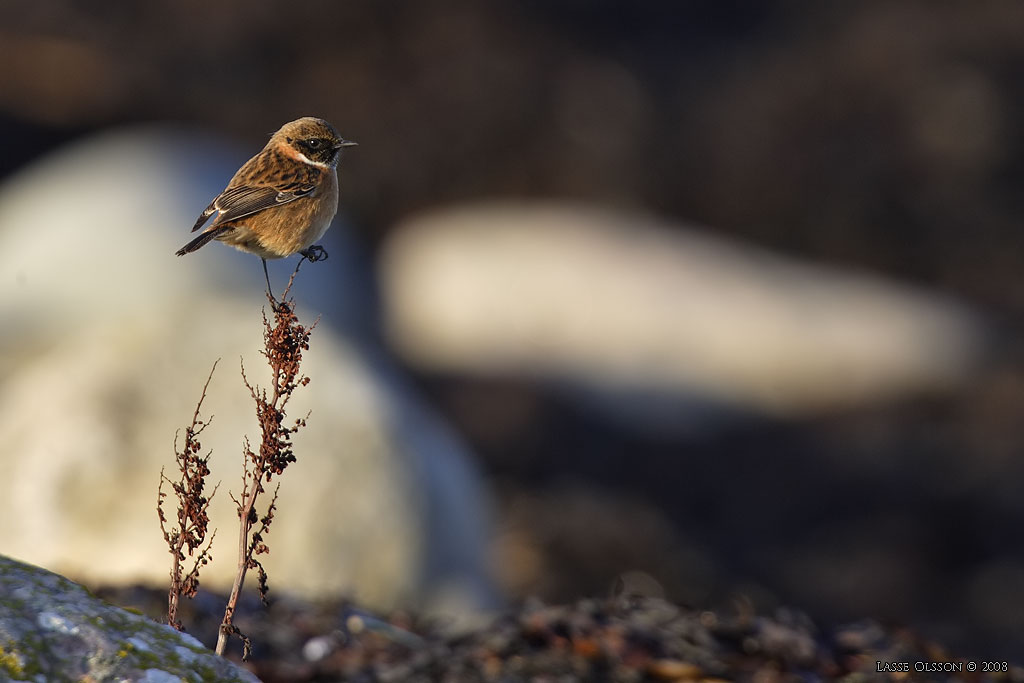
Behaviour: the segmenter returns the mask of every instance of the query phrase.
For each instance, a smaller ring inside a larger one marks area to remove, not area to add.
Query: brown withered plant
[[[172,558],[168,599],[168,623],[179,631],[184,629],[177,615],[181,596],[194,597],[199,589],[199,569],[212,560],[211,549],[215,531],[207,537],[209,523],[208,508],[219,486],[215,486],[209,496],[205,496],[206,478],[210,473],[208,464],[211,453],[201,455],[202,448],[199,437],[212,421],[212,417],[203,420],[199,414],[216,366],[215,362],[204,385],[190,424],[186,427],[184,441],[179,451],[178,444],[179,433],[175,434],[174,447],[176,463],[180,477],[174,482],[161,470],[157,506],[160,527]],[[163,510],[163,500],[167,495],[162,488],[165,483],[169,485],[178,503],[175,525],[169,524]],[[191,567],[186,571],[186,552],[193,561]]]
[[[289,298],[289,292],[303,260],[300,259],[279,302],[267,292],[273,313],[273,325],[264,311],[264,348],[262,352],[271,370],[270,390],[251,384],[242,365],[242,378],[255,404],[261,439],[258,449],[253,449],[247,437],[244,442],[242,491],[238,497],[231,495],[239,518],[238,561],[236,575],[219,632],[216,653],[223,654],[230,635],[238,635],[243,643],[243,659],[249,656],[249,641],[234,623],[233,618],[248,570],[257,570],[259,593],[265,605],[268,591],[267,575],[258,557],[269,552],[265,539],[274,516],[277,497],[277,486],[262,517],[257,511],[257,502],[274,476],[279,476],[295,458],[291,437],[306,424],[306,416],[287,424],[285,409],[295,389],[309,384],[310,378],[301,374],[300,367],[303,352],[309,349],[309,337],[319,320],[308,327],[302,325],[295,314],[295,301]]]

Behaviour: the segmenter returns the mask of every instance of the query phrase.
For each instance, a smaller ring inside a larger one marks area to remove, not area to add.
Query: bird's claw
[[[322,246],[314,245],[306,249],[299,252],[304,257],[311,262],[316,262],[328,259],[328,253]]]

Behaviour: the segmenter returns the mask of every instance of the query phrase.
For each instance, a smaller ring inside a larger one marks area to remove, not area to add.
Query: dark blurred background
[[[498,499],[497,576],[509,600],[536,594],[551,601],[607,593],[624,571],[626,581],[698,606],[751,600],[761,610],[792,603],[824,622],[872,617],[910,624],[974,657],[1024,652],[1024,459],[1022,212],[1024,146],[1017,123],[1024,113],[1024,5],[1013,2],[635,2],[556,0],[514,2],[358,0],[349,2],[9,2],[0,5],[0,176],[6,177],[44,153],[93,131],[135,122],[185,122],[233,137],[254,150],[283,122],[307,113],[325,117],[361,146],[344,160],[342,203],[358,238],[371,256],[396,224],[419,211],[471,200],[568,198],[713,226],[713,230],[826,265],[855,266],[951,295],[984,313],[995,331],[989,363],[958,391],[911,397],[789,420],[751,417],[687,436],[623,429],[541,382],[522,377],[479,377],[408,365],[420,388],[472,446]]]

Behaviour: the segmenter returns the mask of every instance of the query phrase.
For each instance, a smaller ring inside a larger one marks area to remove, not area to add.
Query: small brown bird
[[[286,257],[299,252],[312,262],[326,257],[326,251],[314,244],[327,230],[337,210],[339,192],[336,169],[340,148],[358,144],[341,138],[333,127],[321,118],[305,117],[285,124],[271,138],[262,151],[244,164],[231,179],[226,189],[215,198],[200,215],[192,231],[200,229],[212,215],[217,214],[204,232],[175,253],[180,256],[193,252],[215,239],[262,258],[269,291],[270,284],[265,260]]]

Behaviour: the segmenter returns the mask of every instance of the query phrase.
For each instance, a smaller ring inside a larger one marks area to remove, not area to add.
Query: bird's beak
[[[357,146],[359,144],[356,142],[342,139],[337,142],[335,146],[336,149],[339,149],[343,147]]]

